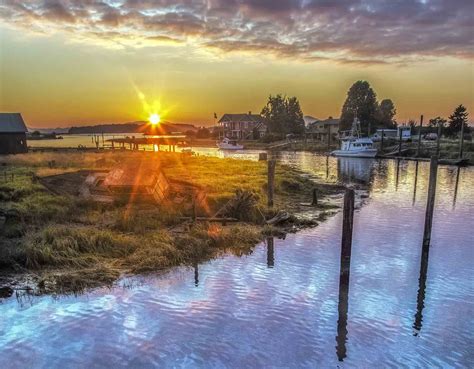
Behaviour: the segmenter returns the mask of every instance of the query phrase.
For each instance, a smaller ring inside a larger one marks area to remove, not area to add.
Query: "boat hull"
[[[235,145],[223,144],[219,144],[217,145],[220,150],[242,150],[244,148],[243,145]]]
[[[374,158],[377,154],[377,149],[367,149],[365,150],[336,150],[332,152],[331,151],[331,155],[341,157],[347,157],[368,158]]]

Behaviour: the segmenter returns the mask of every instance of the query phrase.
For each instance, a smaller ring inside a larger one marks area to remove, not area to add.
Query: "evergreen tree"
[[[366,81],[357,81],[352,85],[347,94],[347,97],[341,111],[340,126],[340,130],[346,130],[350,129],[355,116],[357,113],[357,118],[360,120],[362,131],[367,132],[369,125],[373,128],[375,127],[377,121],[376,116],[378,109],[378,104],[376,98],[376,94],[370,86],[370,84]]]
[[[396,112],[395,105],[391,99],[385,99],[380,102],[377,117],[377,126],[384,128],[393,128],[397,125],[394,119]]]
[[[461,130],[461,128],[464,124],[464,133],[469,132],[469,128],[467,124],[467,119],[468,115],[467,110],[462,104],[457,107],[453,113],[449,118],[449,122],[448,126],[446,130],[447,135],[455,137]]]
[[[286,134],[293,133],[298,134],[304,132],[304,123],[303,116],[298,99],[295,97],[288,98],[279,94],[275,96],[269,96],[269,99],[266,105],[262,110],[261,114],[264,118],[267,124],[268,132],[272,134]]]
[[[440,125],[442,126],[440,127],[445,127],[447,120],[438,116],[438,117],[430,119],[429,122],[428,126],[431,127],[436,128]]]

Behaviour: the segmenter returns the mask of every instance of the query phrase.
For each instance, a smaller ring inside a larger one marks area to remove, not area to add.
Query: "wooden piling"
[[[400,128],[399,135],[399,141],[398,152],[398,156],[401,156],[402,139],[402,131]]]
[[[350,274],[350,266],[352,239],[354,204],[354,190],[347,188],[344,198],[343,221],[343,230],[341,247],[340,270],[339,292],[338,311],[337,333],[336,340],[337,344],[336,349],[338,360],[342,362],[347,357],[347,347],[346,349],[347,333],[348,299]]]
[[[464,133],[464,122],[462,122],[461,129],[460,145],[459,154],[459,159],[462,159],[463,157],[463,151]]]
[[[328,151],[330,148],[331,143],[330,130],[330,126],[328,123],[328,127],[327,136],[328,136],[327,143]]]
[[[312,193],[312,200],[311,205],[313,206],[317,206],[318,202],[317,196],[317,192],[316,188],[313,188]]]
[[[423,115],[421,115],[420,120],[420,124],[418,134],[419,135],[418,140],[417,155],[415,156],[419,157],[420,153],[421,145],[422,130],[423,120]]]
[[[350,265],[351,252],[352,242],[353,224],[354,204],[354,189],[347,189],[344,196],[343,221],[342,237],[341,250],[341,273],[349,273]]]
[[[268,202],[267,203],[269,208],[272,208],[274,203],[274,182],[275,172],[276,160],[274,159],[270,159],[272,160],[268,160],[268,172],[267,193],[267,198]]]
[[[423,247],[428,247],[430,243],[432,226],[433,214],[435,201],[436,185],[437,178],[438,156],[432,156],[430,162],[430,171],[427,204],[425,216],[424,232],[423,239]]]
[[[442,131],[442,124],[440,123],[438,124],[437,141],[436,155],[439,159],[440,147],[440,143]]]

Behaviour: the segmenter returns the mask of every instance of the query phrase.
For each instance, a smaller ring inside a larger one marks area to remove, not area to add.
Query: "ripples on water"
[[[192,268],[176,268],[162,276],[138,277],[120,282],[125,286],[110,290],[100,289],[78,297],[42,297],[29,300],[10,298],[0,303],[0,368],[30,368],[123,367],[248,368],[383,367],[470,367],[474,364],[473,342],[473,242],[474,168],[440,167],[431,247],[428,258],[421,259],[421,246],[428,181],[428,163],[358,159],[328,159],[306,153],[283,153],[279,160],[299,167],[321,179],[368,185],[370,196],[362,207],[356,210],[349,290],[339,294],[339,279],[341,215],[337,215],[316,228],[287,236],[285,240],[274,239],[257,246],[251,255],[242,257],[226,256]]]

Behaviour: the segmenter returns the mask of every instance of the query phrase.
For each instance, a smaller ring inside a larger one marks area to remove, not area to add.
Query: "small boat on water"
[[[373,145],[373,141],[368,137],[361,137],[360,130],[360,124],[359,120],[355,117],[352,127],[352,129],[341,138],[341,148],[330,153],[334,156],[345,157],[372,158],[377,155],[377,149]]]
[[[228,139],[230,138],[225,137],[222,141],[217,143],[218,148],[222,150],[240,150],[244,148],[243,145],[239,144],[238,143],[236,140]]]

